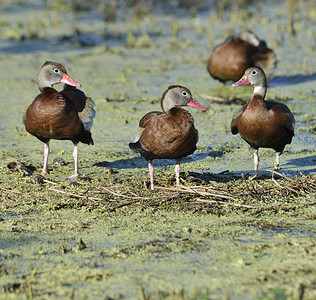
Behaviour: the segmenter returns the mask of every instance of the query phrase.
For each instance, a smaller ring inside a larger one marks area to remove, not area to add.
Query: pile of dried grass
[[[140,179],[126,179],[120,182],[103,183],[103,182],[97,184],[89,183],[82,184],[75,188],[54,183],[50,181],[45,181],[48,189],[68,199],[78,199],[75,206],[88,206],[92,209],[97,207],[107,211],[113,211],[127,206],[149,208],[157,209],[162,208],[175,208],[189,210],[212,206],[226,206],[237,209],[262,211],[263,210],[291,210],[307,206],[312,206],[316,204],[315,198],[316,184],[316,176],[313,175],[290,178],[278,173],[279,179],[252,180],[240,179],[231,180],[225,183],[213,181],[208,181],[201,180],[199,185],[189,185],[195,183],[192,181],[186,181],[186,185],[181,185],[177,187],[156,187],[156,191],[152,191],[145,187],[146,184]]]

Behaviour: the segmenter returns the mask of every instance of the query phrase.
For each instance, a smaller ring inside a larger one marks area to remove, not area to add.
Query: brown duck
[[[247,68],[254,66],[262,67],[269,81],[271,78],[276,65],[276,58],[273,50],[268,48],[265,41],[261,40],[251,31],[246,31],[238,34],[230,36],[222,43],[215,47],[210,57],[207,67],[208,71],[213,78],[222,82],[239,80]]]
[[[266,101],[265,98],[267,87],[267,81],[263,70],[258,67],[252,67],[247,70],[240,80],[232,85],[233,87],[245,85],[250,85],[254,88],[252,99],[237,111],[234,113],[231,124],[231,130],[233,134],[239,133],[242,138],[250,145],[254,152],[254,167],[255,173],[257,176],[259,162],[258,149],[261,148],[270,148],[276,150],[276,157],[274,167],[275,170],[279,169],[280,157],[286,145],[291,143],[294,132],[295,121],[292,113],[288,107],[284,104],[272,101]]]
[[[176,180],[177,185],[179,185],[180,162],[182,158],[193,153],[196,149],[196,145],[198,141],[198,132],[194,126],[194,120],[191,114],[179,106],[190,106],[202,110],[206,110],[204,107],[193,99],[190,91],[185,87],[178,85],[172,85],[162,94],[161,102],[162,112],[153,111],[146,114],[139,122],[139,130],[134,143],[129,144],[130,149],[144,157],[148,161],[148,165],[152,191],[154,188],[154,170],[152,162],[153,159],[176,159],[176,164],[175,168]]]
[[[95,114],[94,103],[92,99],[76,88],[82,86],[69,76],[64,66],[56,62],[46,61],[42,67],[37,78],[37,82],[41,93],[35,99],[30,106],[28,106],[23,117],[23,121],[27,132],[33,135],[44,143],[44,163],[42,175],[48,174],[48,158],[50,150],[49,145],[50,139],[65,140],[71,140],[74,145],[73,155],[75,164],[75,170],[73,175],[67,178],[72,179],[78,178],[78,143],[93,144],[93,140],[90,132]],[[64,89],[60,92],[53,88],[53,84],[64,83]]]

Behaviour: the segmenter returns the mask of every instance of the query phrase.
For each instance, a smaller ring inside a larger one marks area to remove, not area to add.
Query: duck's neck
[[[46,97],[53,94],[58,93],[58,91],[51,87],[39,87],[41,94],[45,97],[46,95]]]
[[[166,96],[166,97],[162,99],[161,104],[162,109],[168,116],[169,114],[171,109],[175,107],[174,102],[170,98]]]
[[[266,87],[262,86],[255,86],[253,92],[254,95],[260,95],[262,98],[263,99],[265,98],[266,92]]]
[[[44,89],[44,88],[48,87],[52,88],[52,85],[50,85],[46,82],[48,81],[43,80],[40,78],[38,78],[37,83],[40,90]]]

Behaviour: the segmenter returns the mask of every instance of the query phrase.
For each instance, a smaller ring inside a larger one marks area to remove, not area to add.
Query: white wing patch
[[[137,143],[135,142],[139,141],[140,138],[144,130],[145,129],[140,127],[139,126],[138,131],[135,138],[134,142]]]
[[[83,124],[85,130],[86,130],[90,131],[93,124],[93,120],[95,116],[96,113],[94,109],[95,104],[93,100],[89,97],[87,97],[86,101],[86,105],[85,109],[81,112],[78,113],[79,116]]]
[[[248,31],[244,31],[244,32],[239,33],[239,35],[238,35],[242,40],[247,42],[256,47],[258,47],[260,43],[260,41],[258,37],[253,33]]]

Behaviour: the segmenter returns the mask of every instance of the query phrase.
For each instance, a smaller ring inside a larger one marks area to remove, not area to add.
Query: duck
[[[255,177],[258,173],[259,158],[258,151],[259,148],[269,148],[274,150],[276,154],[274,166],[274,170],[278,170],[280,163],[280,157],[286,145],[291,143],[294,136],[295,124],[295,120],[292,112],[285,104],[273,101],[269,101],[265,100],[267,88],[267,80],[264,71],[259,67],[252,67],[247,69],[240,80],[232,84],[232,87],[251,85],[253,88],[253,94],[251,100],[234,113],[231,122],[231,132],[235,135],[239,133],[242,138],[249,144],[253,151],[254,155],[254,165]]]
[[[218,80],[223,83],[230,81],[236,81],[240,79],[247,68],[254,66],[261,67],[264,71],[269,82],[272,77],[277,64],[276,56],[273,50],[269,48],[264,40],[260,40],[256,34],[250,31],[244,31],[234,35],[232,35],[226,38],[224,42],[216,46],[211,54],[207,65],[207,69],[209,73],[213,78]]]
[[[46,61],[41,68],[37,77],[37,82],[40,92],[31,104],[27,107],[23,116],[23,121],[26,131],[44,143],[44,161],[42,175],[44,176],[49,173],[48,166],[48,159],[50,151],[49,143],[51,139],[60,140],[68,140],[72,141],[74,146],[73,155],[75,168],[73,174],[67,179],[75,179],[79,177],[78,164],[78,143],[81,142],[88,145],[93,145],[94,143],[91,132],[95,112],[94,108],[95,104],[91,97],[87,97],[83,91],[76,88],[82,85],[71,78],[62,64],[50,61]],[[64,88],[60,92],[53,88],[54,84],[64,83]]]
[[[153,159],[176,159],[175,169],[176,181],[177,186],[179,185],[180,169],[180,162],[182,158],[193,153],[196,149],[196,145],[198,141],[198,132],[194,125],[194,120],[191,114],[179,106],[188,106],[196,108],[205,112],[206,108],[192,98],[192,95],[189,89],[180,85],[170,85],[161,97],[161,105],[162,111],[153,111],[146,114],[140,119],[138,131],[134,142],[129,144],[129,148],[133,151],[140,154],[148,162],[148,166],[150,178],[150,187],[154,191],[154,174]]]

